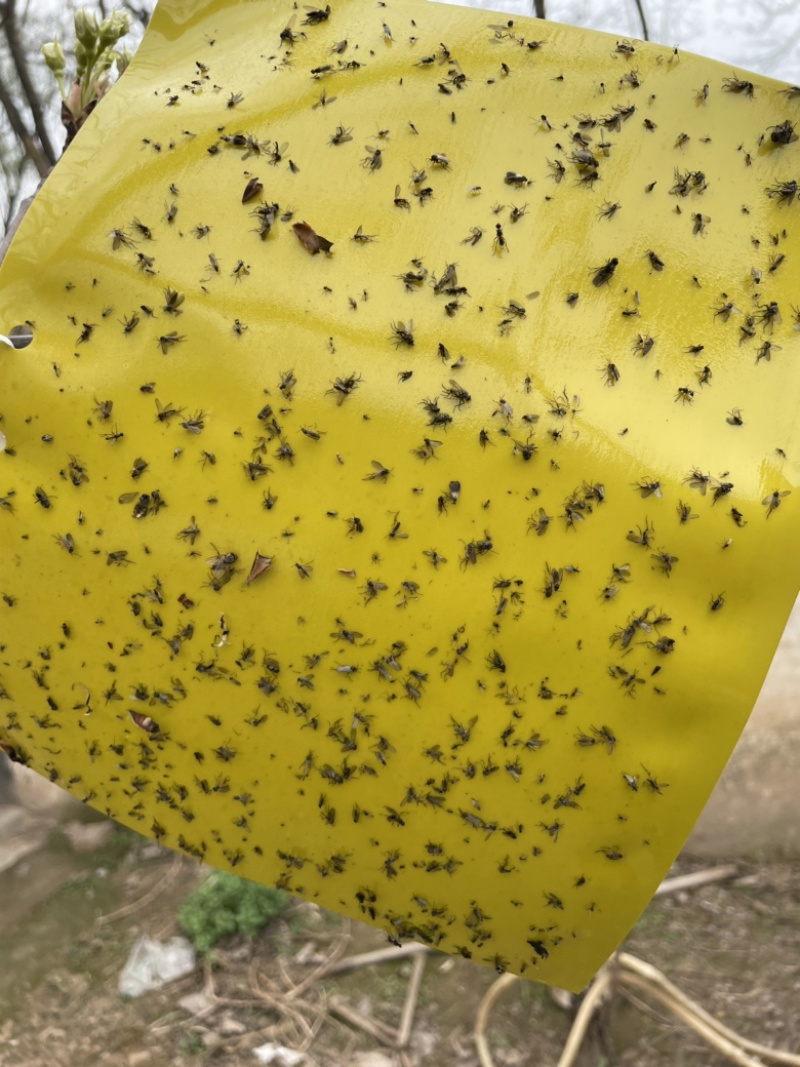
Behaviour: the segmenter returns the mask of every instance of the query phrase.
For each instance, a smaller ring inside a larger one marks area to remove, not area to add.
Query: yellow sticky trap
[[[314,11],[289,4],[162,1],[132,66],[87,123],[28,213],[2,269],[0,333],[29,319],[35,336],[28,349],[0,349],[3,648],[0,735],[9,752],[102,811],[169,846],[443,950],[573,989],[581,987],[631,926],[689,831],[747,718],[798,587],[797,320],[795,90],[663,48],[543,23],[409,2],[376,8],[348,0]]]

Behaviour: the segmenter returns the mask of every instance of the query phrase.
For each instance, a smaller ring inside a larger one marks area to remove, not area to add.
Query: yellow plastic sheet
[[[98,809],[176,849],[454,954],[577,990],[632,924],[686,837],[748,716],[798,588],[797,285],[797,90],[663,48],[563,27],[414,2],[375,6],[344,0],[316,11],[281,4],[162,0],[132,66],[89,120],[29,211],[0,273],[0,333],[29,320],[34,343],[0,353],[0,408],[7,447],[0,459],[1,737],[9,752]]]

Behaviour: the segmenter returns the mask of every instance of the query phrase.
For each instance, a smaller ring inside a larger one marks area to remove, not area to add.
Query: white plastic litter
[[[149,991],[156,990],[171,982],[192,972],[195,967],[195,952],[190,942],[184,938],[174,937],[166,942],[162,943],[143,935],[136,941],[120,976],[118,986],[121,995],[137,997]]]
[[[305,1053],[272,1043],[267,1043],[252,1050],[261,1065],[274,1065],[274,1067],[297,1067],[307,1058]]]

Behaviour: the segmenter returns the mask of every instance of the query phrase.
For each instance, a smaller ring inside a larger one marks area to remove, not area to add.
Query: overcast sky
[[[651,40],[727,62],[733,67],[751,70],[793,83],[800,81],[800,3],[796,0],[713,0],[642,0]],[[582,26],[633,37],[641,37],[641,26],[634,0],[546,0],[547,17],[553,21]],[[511,14],[532,14],[532,0],[442,0],[442,2],[463,2],[468,6],[507,11]]]
[[[749,70],[800,85],[800,0],[699,0],[642,0],[651,40],[723,61],[738,71]],[[641,25],[634,0],[546,0],[547,17],[552,21],[591,28],[636,38],[641,37]],[[31,22],[47,21],[51,14],[78,6],[77,0],[23,0],[21,7]],[[518,15],[532,13],[532,0],[438,0]],[[57,108],[53,106],[53,130],[56,141],[60,143],[62,137]],[[37,183],[32,175],[26,193],[32,192]],[[106,9],[113,10],[113,0],[106,0]]]

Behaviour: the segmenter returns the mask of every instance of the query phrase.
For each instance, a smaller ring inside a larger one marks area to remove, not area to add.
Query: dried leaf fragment
[[[250,584],[262,574],[269,570],[273,561],[273,557],[269,557],[256,552],[248,575],[245,581],[246,586]]]
[[[328,253],[332,247],[333,243],[315,232],[315,231],[306,221],[293,224],[292,228],[299,241],[307,250],[312,255],[317,255],[320,251]]]

